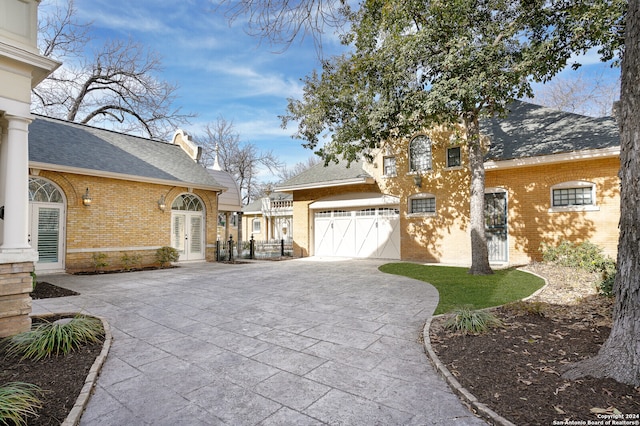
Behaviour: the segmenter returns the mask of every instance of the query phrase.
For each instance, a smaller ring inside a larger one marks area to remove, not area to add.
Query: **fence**
[[[216,257],[217,261],[234,261],[235,258],[254,259],[264,259],[286,257],[293,257],[293,240],[273,240],[261,241],[255,240],[252,235],[250,240],[241,243],[241,247],[234,241],[232,237],[227,241],[217,241],[216,246]]]

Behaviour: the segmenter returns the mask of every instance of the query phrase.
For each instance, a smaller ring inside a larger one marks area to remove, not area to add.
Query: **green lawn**
[[[472,309],[479,309],[501,305],[527,297],[544,285],[544,281],[540,278],[524,272],[513,269],[495,270],[493,275],[479,276],[467,274],[468,268],[424,265],[409,263],[391,263],[383,265],[379,268],[382,272],[409,277],[430,283],[438,290],[440,298],[439,303],[434,314],[441,314],[450,312],[457,307],[468,306]]]

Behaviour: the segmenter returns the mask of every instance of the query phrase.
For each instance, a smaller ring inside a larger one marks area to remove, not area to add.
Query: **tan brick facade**
[[[107,256],[106,261],[109,265],[104,269],[119,269],[123,266],[122,259],[123,255],[141,255],[141,266],[156,264],[155,252],[159,247],[171,245],[171,205],[175,198],[181,194],[189,192],[190,188],[67,173],[44,171],[39,172],[39,177],[50,180],[60,187],[66,199],[65,254],[65,269],[70,272],[94,269],[93,254],[102,253]],[[206,260],[215,260],[215,242],[217,238],[217,192],[194,189],[192,193],[199,197],[204,206]],[[92,198],[91,206],[83,206],[82,197],[87,187]],[[165,198],[166,207],[164,212],[159,209],[158,201],[163,194]]]
[[[542,243],[556,243],[562,240],[577,242],[588,240],[603,248],[605,253],[615,258],[617,252],[618,226],[620,203],[620,183],[617,173],[620,165],[618,158],[597,159],[493,171],[487,171],[486,187],[501,187],[507,190],[508,196],[509,249],[510,263],[518,264],[541,259],[540,247]],[[586,181],[596,185],[596,211],[551,211],[551,187],[569,181]]]
[[[376,185],[353,185],[294,190],[294,253],[295,257],[313,255],[313,216],[308,206],[313,202],[334,195],[363,192],[376,192],[400,198],[400,259],[416,261],[468,265],[472,256],[469,231],[469,195],[470,179],[465,147],[461,146],[461,167],[446,167],[447,149],[454,146],[450,132],[436,129],[426,132],[432,141],[432,169],[420,174],[420,187],[416,181],[416,173],[409,172],[407,140],[384,148],[363,168],[377,181]],[[606,254],[615,257],[617,248],[619,208],[619,159],[615,157],[596,158],[550,164],[541,163],[533,166],[487,170],[485,187],[489,190],[493,188],[507,193],[508,264],[515,265],[541,259],[540,243],[556,243],[562,240],[579,242],[588,240],[603,248]],[[596,205],[590,209],[552,209],[552,186],[573,181],[587,182],[595,185]],[[420,195],[435,197],[436,212],[432,214],[409,214],[410,198]],[[396,176],[383,177],[383,157],[396,157]]]

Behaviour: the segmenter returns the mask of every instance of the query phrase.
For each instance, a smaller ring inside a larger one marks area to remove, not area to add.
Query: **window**
[[[29,177],[29,183],[28,187],[29,191],[29,201],[38,202],[42,202],[63,203],[62,193],[51,183],[41,178],[33,177]]]
[[[395,157],[384,157],[383,160],[383,166],[384,176],[389,176],[387,177],[396,176],[396,161]]]
[[[418,135],[411,142],[409,148],[410,172],[417,172],[430,170],[432,166],[431,141],[426,135]]]
[[[409,200],[410,204],[409,209],[409,214],[430,213],[435,213],[436,203],[435,197],[429,194],[421,194]]]
[[[461,166],[461,151],[460,147],[451,147],[447,149],[447,161],[446,163],[447,167],[457,167]]]
[[[189,211],[203,211],[203,206],[201,201],[195,195],[191,194],[182,194],[176,198],[172,204],[172,210]]]
[[[595,199],[595,186],[592,182],[576,181],[572,181],[554,185],[551,189],[551,203],[552,209],[564,211],[569,210],[597,210]]]
[[[562,206],[568,206],[589,205],[593,205],[592,194],[592,188],[586,187],[579,188],[573,188],[553,189],[553,207]]]
[[[257,218],[252,220],[252,232],[255,233],[260,233],[261,231],[261,220]]]

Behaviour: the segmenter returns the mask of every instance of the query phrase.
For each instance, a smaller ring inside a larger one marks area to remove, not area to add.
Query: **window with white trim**
[[[409,214],[431,214],[435,213],[436,209],[436,200],[434,195],[428,194],[419,194],[414,196],[409,199]]]
[[[418,135],[412,139],[409,146],[409,150],[410,172],[417,172],[431,170],[432,166],[432,159],[431,140],[425,135]]]
[[[570,181],[555,185],[551,189],[551,205],[552,209],[563,210],[588,210],[596,208],[595,184],[584,181]]]
[[[396,158],[394,157],[384,157],[383,160],[383,170],[384,176],[388,177],[392,177],[396,176]]]
[[[258,218],[256,218],[252,220],[252,232],[255,233],[260,233],[261,231],[261,220]]]

